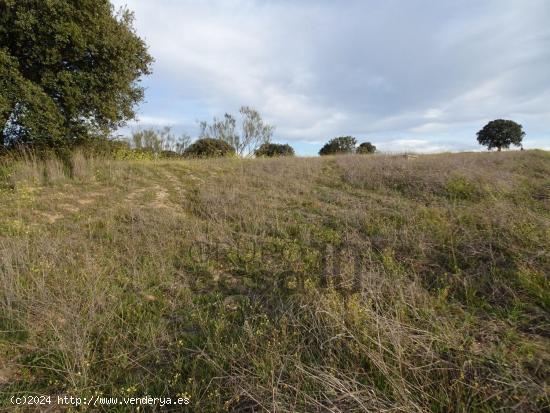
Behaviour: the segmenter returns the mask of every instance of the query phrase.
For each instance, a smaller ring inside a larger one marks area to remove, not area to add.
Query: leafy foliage
[[[236,118],[232,115],[226,113],[223,119],[214,118],[211,125],[204,121],[200,123],[201,129],[200,138],[207,138],[223,140],[233,147],[240,156],[254,153],[259,146],[265,143],[269,143],[273,134],[274,126],[267,124],[262,118],[258,111],[246,106],[242,106],[239,111],[241,118],[240,128],[238,127]]]
[[[198,140],[192,144],[185,150],[184,155],[188,157],[208,158],[211,157],[221,157],[230,156],[235,154],[235,149],[228,143],[220,139],[207,138],[203,138]]]
[[[0,145],[13,146],[19,144],[31,144],[35,146],[56,148],[107,134],[135,116],[134,107],[143,97],[143,90],[138,83],[140,76],[150,73],[151,58],[142,39],[136,35],[132,25],[134,16],[127,10],[122,8],[117,14],[108,0],[82,0],[24,1],[2,0],[0,6]]]
[[[0,48],[0,128],[4,128],[0,136],[0,147],[18,142],[23,143],[33,140],[39,146],[43,146],[47,141],[49,147],[56,147],[62,144],[61,139],[63,132],[63,120],[61,114],[56,110],[55,104],[41,88],[30,80],[24,78],[19,71],[16,60],[4,50]]]
[[[511,120],[496,119],[490,122],[486,125],[477,134],[477,139],[480,144],[487,146],[489,150],[496,147],[499,151],[503,148],[508,148],[512,144],[516,146],[521,146],[521,143],[525,135],[521,125]]]
[[[353,153],[355,149],[355,145],[357,144],[357,140],[351,136],[345,136],[343,137],[338,137],[331,140],[321,148],[318,155],[325,155],[340,154]]]
[[[255,152],[255,157],[267,157],[288,156],[294,156],[295,154],[294,150],[289,144],[263,143]]]
[[[376,146],[369,142],[364,142],[359,145],[356,151],[357,154],[371,154],[376,152]]]

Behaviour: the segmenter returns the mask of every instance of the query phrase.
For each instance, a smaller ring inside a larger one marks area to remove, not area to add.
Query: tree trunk
[[[6,143],[5,135],[4,133],[6,126],[8,120],[10,116],[11,111],[0,112],[0,149],[1,151],[4,147]]]
[[[499,145],[498,150],[499,153],[501,151],[501,147]]]
[[[1,119],[0,117],[0,151],[4,148],[5,144],[5,137],[4,132],[6,124],[6,123],[3,118],[3,115]]]

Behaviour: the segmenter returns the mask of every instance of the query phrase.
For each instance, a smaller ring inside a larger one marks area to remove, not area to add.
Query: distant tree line
[[[151,151],[159,156],[170,157],[176,156],[195,157],[245,156],[268,157],[295,156],[295,151],[290,145],[270,142],[275,128],[264,121],[258,111],[249,107],[242,107],[239,112],[243,117],[238,128],[236,118],[226,113],[223,119],[214,118],[213,123],[201,122],[199,138],[192,144],[189,135],[174,136],[169,128],[164,128],[159,130],[147,129],[136,132],[132,135],[132,145],[136,150]],[[521,146],[522,140],[525,135],[520,125],[510,120],[503,120],[499,119],[488,123],[477,135],[479,143],[487,146],[489,150],[495,148],[499,151],[512,145]],[[319,155],[358,154],[363,155],[376,153],[377,147],[370,142],[364,142],[358,145],[355,136],[341,136],[330,140],[319,150]]]
[[[507,149],[512,145],[518,146],[523,150],[522,142],[525,134],[521,125],[511,120],[496,119],[490,122],[481,129],[477,134],[477,139],[480,144],[488,147],[488,150],[495,148],[499,151],[503,149]],[[357,146],[357,140],[352,136],[343,136],[332,139],[323,146],[319,152],[321,156],[325,155],[348,154],[372,154],[376,152],[376,148],[371,142],[364,142]]]
[[[170,128],[140,130],[133,133],[130,142],[133,149],[151,152],[158,156],[165,157],[183,156],[188,157],[255,156],[259,157],[288,156],[294,155],[294,149],[286,144],[278,144],[271,141],[275,127],[265,122],[257,110],[247,106],[242,106],[239,111],[240,116],[239,120],[231,114],[226,113],[222,119],[214,118],[211,123],[204,121],[200,123],[200,132],[197,140],[192,143],[189,135],[184,134],[178,137],[172,134]]]
[[[351,154],[355,153],[360,154],[371,154],[376,152],[376,147],[372,143],[368,142],[361,143],[357,148],[357,138],[350,136],[343,136],[332,139],[326,144],[323,146],[319,152],[319,155],[324,156],[324,155],[347,154]]]

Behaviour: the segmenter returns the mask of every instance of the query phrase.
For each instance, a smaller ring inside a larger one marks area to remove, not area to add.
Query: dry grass
[[[303,159],[213,160],[141,162],[93,160],[76,153],[70,165],[30,158],[4,163],[0,168],[0,400],[7,407],[12,394],[38,394],[191,396],[189,411],[281,412],[426,411],[543,411],[548,408],[550,223],[550,155],[544,151],[506,153],[441,155],[416,157],[353,156]]]

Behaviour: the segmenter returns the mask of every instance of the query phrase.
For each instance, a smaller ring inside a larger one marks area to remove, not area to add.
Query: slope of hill
[[[189,397],[188,411],[352,412],[357,411],[541,411],[549,407],[550,154],[540,151],[422,156],[418,158],[363,156],[286,159],[120,162],[74,157],[71,178],[58,161],[27,161],[4,163],[0,171],[0,406],[9,407],[12,395],[137,396]],[[92,410],[113,411],[105,404]],[[134,411],[134,407],[118,406],[119,411]]]

